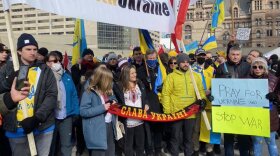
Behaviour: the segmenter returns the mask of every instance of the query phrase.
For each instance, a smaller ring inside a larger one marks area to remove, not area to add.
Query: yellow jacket
[[[173,73],[172,73],[168,75],[163,87],[162,96],[162,101],[163,109],[164,113],[168,114],[170,113],[174,113],[192,104],[197,100],[193,84],[191,81],[190,73],[189,69],[186,73],[184,73],[178,70],[174,70]],[[206,98],[202,83],[202,81],[200,77],[197,73],[193,72],[194,77],[198,87],[199,92],[201,96],[201,98],[205,99]],[[194,114],[191,118],[192,118],[196,117],[195,116]]]

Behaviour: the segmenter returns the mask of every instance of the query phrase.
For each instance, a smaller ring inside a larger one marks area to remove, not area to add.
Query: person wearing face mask
[[[206,60],[211,60],[213,59],[209,58],[209,52],[207,56],[207,54],[204,49],[197,49],[195,53],[196,63],[194,63],[192,67],[193,67],[194,72],[198,73],[200,76],[201,80],[200,80],[203,85],[203,88],[206,95],[210,100],[206,100],[207,105],[205,111],[206,109],[207,114],[211,114],[211,99],[210,99],[211,95],[211,90],[210,92],[211,86],[211,81],[213,77],[214,79],[214,71],[215,71],[214,67],[213,67],[206,62]],[[196,117],[196,122],[194,131],[193,135],[194,151],[193,156],[198,156],[199,154],[200,145],[199,142],[199,137],[201,121],[201,115],[199,112]],[[211,156],[214,155],[213,150],[213,145],[212,145],[208,143],[206,145],[206,154],[207,156]]]
[[[137,69],[137,78],[143,82],[147,94],[147,98],[150,108],[152,112],[160,113],[164,112],[162,110],[162,106],[160,103],[159,98],[155,91],[156,90],[160,92],[161,88],[155,88],[155,83],[158,75],[159,64],[157,58],[157,52],[154,50],[148,49],[145,56],[146,58],[146,65],[142,66]],[[163,156],[164,154],[162,151],[162,134],[163,124],[161,123],[157,123],[147,122],[146,134],[146,141],[145,145],[147,156],[153,155],[158,156]]]
[[[197,84],[198,89],[202,99],[197,101],[196,95],[191,78],[189,66],[191,65],[189,64],[190,58],[186,53],[182,53],[177,56],[177,60],[178,66],[173,72],[168,75],[164,83],[162,94],[162,100],[163,110],[165,114],[174,113],[194,103],[200,104],[200,109],[204,111],[206,104],[206,97],[204,89],[199,74],[194,72],[193,73],[194,78]],[[173,122],[172,121],[170,126],[171,132],[170,145],[170,152],[172,156],[178,156],[179,154],[180,137],[180,133],[183,132],[184,156],[191,156],[193,153],[193,142],[192,140],[193,132],[196,122],[196,115],[193,115],[186,119]]]
[[[72,144],[71,140],[72,136],[72,125],[73,117],[79,115],[79,102],[75,86],[73,81],[70,75],[66,72],[64,70],[61,63],[59,61],[59,56],[56,51],[52,51],[47,55],[46,59],[46,63],[52,70],[55,76],[57,83],[58,92],[57,99],[57,106],[55,110],[55,116],[56,120],[55,124],[56,126],[53,137],[52,152],[52,153],[57,150],[57,151],[61,151],[61,155],[64,156],[70,156],[72,152]],[[55,144],[56,146],[57,142],[60,142],[60,149],[55,149]],[[60,139],[57,139],[58,133]]]

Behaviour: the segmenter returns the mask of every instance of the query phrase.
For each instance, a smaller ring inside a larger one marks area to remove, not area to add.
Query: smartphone
[[[20,91],[24,86],[25,86],[24,81],[27,81],[28,74],[29,68],[29,66],[23,65],[24,66],[20,66],[19,72],[16,82],[16,90]]]

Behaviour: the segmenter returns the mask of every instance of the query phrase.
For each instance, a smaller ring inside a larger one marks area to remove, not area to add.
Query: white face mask
[[[62,70],[62,65],[59,63],[54,63],[51,68],[54,72],[60,72],[58,71]]]

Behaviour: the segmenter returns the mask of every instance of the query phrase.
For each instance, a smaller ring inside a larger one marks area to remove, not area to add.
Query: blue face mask
[[[152,68],[156,67],[157,63],[157,60],[148,60],[146,61],[148,66]]]

